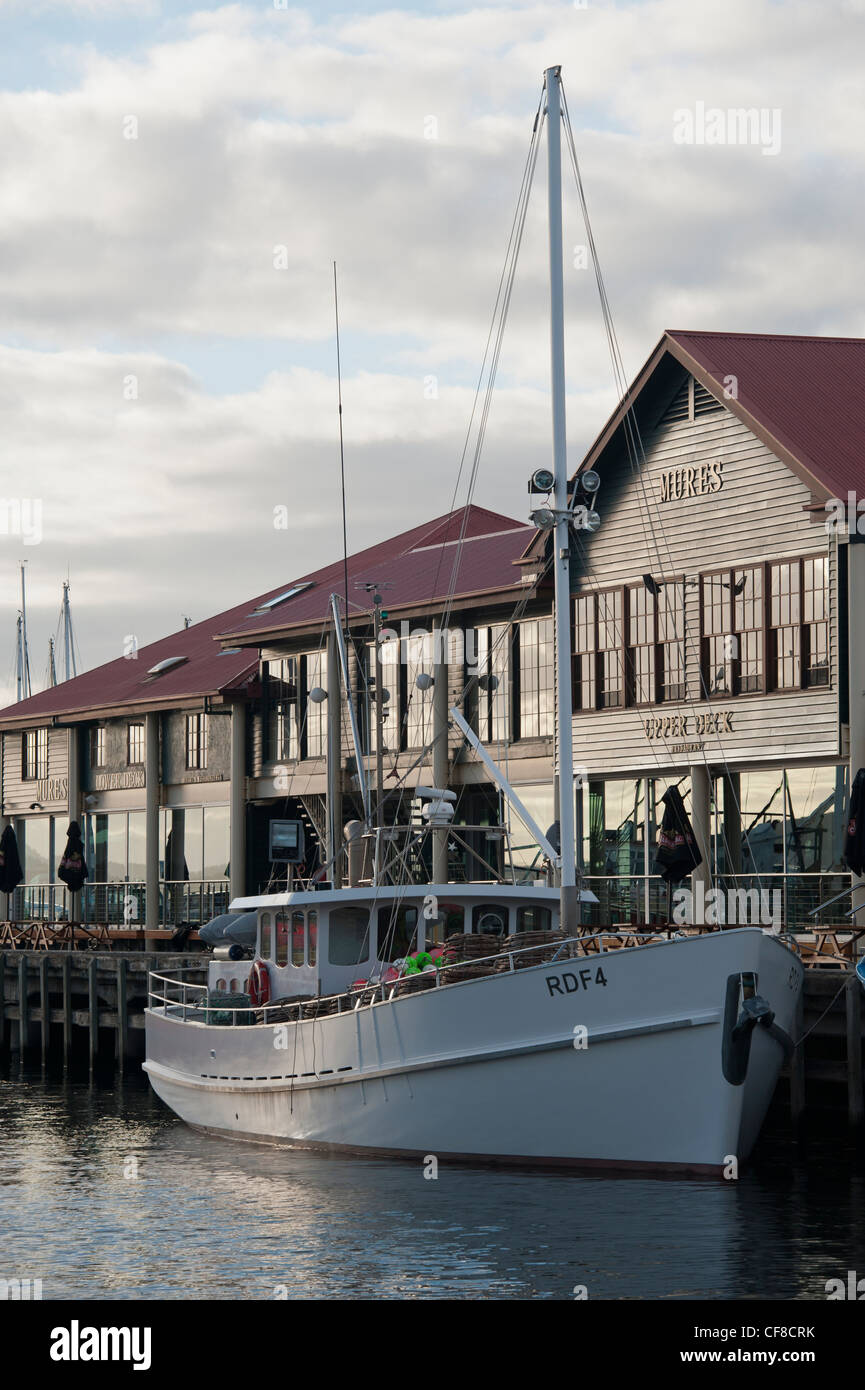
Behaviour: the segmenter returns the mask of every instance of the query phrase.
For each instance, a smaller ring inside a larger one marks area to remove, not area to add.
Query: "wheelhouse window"
[[[144,723],[130,723],[127,727],[127,766],[141,766],[144,762]]]
[[[22,779],[27,780],[41,780],[48,777],[48,728],[25,731],[22,736]]]
[[[345,907],[333,909],[330,913],[328,923],[328,962],[333,965],[356,965],[369,959],[369,913],[366,909]]]
[[[90,763],[92,768],[101,768],[105,766],[106,756],[106,726],[97,726],[90,729]]]
[[[208,715],[202,712],[186,716],[186,768],[192,770],[207,768]]]
[[[309,698],[310,692],[317,688],[326,691],[328,678],[326,651],[322,650],[306,655],[302,660],[304,675],[304,725],[303,734],[304,756],[308,758],[326,756],[327,718],[326,702],[316,703]]]
[[[261,916],[260,929],[261,951],[262,959],[269,960],[271,957],[273,947],[272,934],[272,921],[270,913],[265,912]]]
[[[291,938],[291,964],[296,967],[302,967],[305,962],[305,919],[303,911],[294,911],[292,915]]]
[[[378,959],[384,961],[394,961],[412,953],[417,947],[418,909],[413,906],[400,906],[395,903],[391,906],[380,908],[378,914]]]
[[[286,966],[288,962],[289,936],[289,923],[288,914],[284,912],[277,912],[275,922],[276,932],[275,937],[275,961],[278,966]]]
[[[554,657],[553,622],[551,618],[524,621],[518,624],[519,640],[519,737],[524,738],[550,736],[554,731]]]
[[[509,709],[511,628],[506,624],[498,624],[479,628],[475,632],[477,671],[476,731],[481,741],[487,743],[506,741],[510,738],[510,713]]]

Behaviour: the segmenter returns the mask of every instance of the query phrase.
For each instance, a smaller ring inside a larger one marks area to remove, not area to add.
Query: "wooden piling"
[[[5,1045],[5,1017],[6,1013],[5,994],[6,966],[6,952],[0,952],[0,1049]]]
[[[96,956],[91,956],[88,962],[88,1016],[89,1038],[89,1064],[92,1071],[98,1049],[98,1000],[97,977],[98,962]]]
[[[122,1070],[125,1063],[128,1020],[127,1011],[127,961],[124,956],[117,959],[117,1037],[116,1058],[118,1068]]]
[[[794,1031],[796,1045],[790,1064],[790,1099],[791,1119],[795,1125],[801,1122],[806,1106],[805,1063],[805,1046],[802,1040],[805,1032],[804,1021],[804,987],[798,997],[795,1014]]]
[[[71,969],[72,961],[70,953],[65,953],[62,962],[62,990],[64,1066],[68,1065],[69,1058],[72,1047],[72,1012]]]
[[[19,959],[18,968],[18,1011],[17,1052],[23,1053],[27,1043],[28,1017],[27,978],[27,960],[26,953],[22,952]]]
[[[851,1127],[860,1128],[865,1120],[865,1099],[863,1092],[862,1033],[862,989],[855,971],[851,970],[846,989],[846,1030],[847,1064],[848,1116]]]
[[[47,1058],[50,1034],[50,1005],[48,983],[48,961],[47,952],[40,957],[38,964],[39,975],[41,1021],[41,1054],[43,1066]]]

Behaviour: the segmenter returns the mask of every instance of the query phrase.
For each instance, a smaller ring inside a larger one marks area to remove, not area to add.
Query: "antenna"
[[[335,322],[338,394],[339,439],[340,457],[341,489],[343,537],[343,558],[345,601],[345,625],[347,631],[349,620],[347,533],[343,426],[343,411],[341,389],[341,370],[337,274],[337,262],[333,261]]]
[[[32,692],[30,672],[26,616],[25,562],[21,562],[20,569],[21,595],[21,608],[18,620],[18,645],[17,678],[18,700],[29,698]]]

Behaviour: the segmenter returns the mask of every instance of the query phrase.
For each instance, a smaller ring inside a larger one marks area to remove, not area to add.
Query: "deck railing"
[[[210,1001],[209,986],[183,980],[184,969],[170,976],[151,971],[148,980],[148,997],[151,1010],[186,1021],[202,1022],[210,1014],[231,1014],[231,1026],[238,1026],[238,1016],[261,1018],[264,1023],[276,1021],[292,1022],[324,1014],[343,1013],[425,992],[419,987],[421,980],[431,980],[430,988],[439,988],[466,982],[449,973],[469,967],[491,967],[471,979],[491,979],[521,969],[520,960],[525,957],[544,957],[526,963],[547,965],[577,958],[597,957],[638,944],[660,943],[679,938],[683,934],[669,929],[662,932],[611,930],[498,952],[488,956],[459,962],[419,975],[405,976],[393,981],[371,981],[360,987],[336,994],[292,1002],[288,998],[258,1006],[247,1004],[235,1006]],[[161,985],[163,989],[154,989],[154,983]],[[303,1014],[305,1009],[316,1013]]]
[[[146,916],[146,888],[143,881],[117,882],[87,881],[74,897],[64,884],[32,884],[19,886],[9,897],[8,919],[20,922],[78,922],[85,925],[100,923],[131,929],[139,927],[143,930]],[[199,927],[227,910],[230,899],[230,885],[226,879],[208,880],[160,881],[158,922],[161,927],[172,928],[182,924]]]

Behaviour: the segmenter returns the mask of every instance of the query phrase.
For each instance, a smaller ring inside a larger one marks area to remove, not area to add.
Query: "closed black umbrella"
[[[667,884],[679,882],[697,867],[702,861],[702,855],[698,847],[681,795],[676,787],[670,787],[662,798],[665,809],[658,835],[658,844],[655,866]]]
[[[69,827],[66,847],[58,869],[58,876],[73,893],[78,893],[89,875],[84,856],[84,848],[79,825],[73,821]]]
[[[0,837],[0,891],[10,895],[24,877],[23,870],[20,859],[15,831],[11,825],[7,825]]]
[[[865,867],[865,769],[858,769],[853,782],[849,804],[844,849],[844,860],[848,868],[855,874],[861,876]]]

